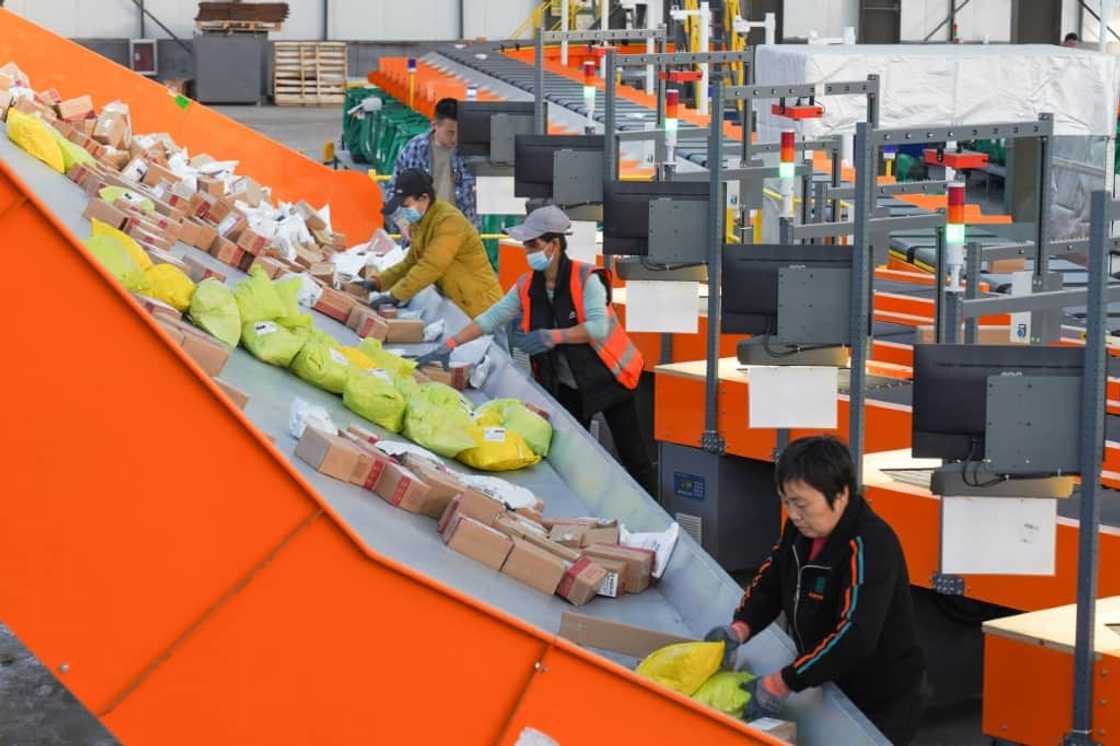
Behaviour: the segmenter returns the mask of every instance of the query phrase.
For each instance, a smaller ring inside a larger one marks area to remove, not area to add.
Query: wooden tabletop
[[[1069,653],[1073,652],[1076,636],[1075,632],[1076,604],[1064,606],[992,620],[983,624],[984,634],[992,634],[1023,641],[1029,644],[1039,644]],[[1095,650],[1098,654],[1109,654],[1120,655],[1120,596],[1097,599],[1096,615]]]

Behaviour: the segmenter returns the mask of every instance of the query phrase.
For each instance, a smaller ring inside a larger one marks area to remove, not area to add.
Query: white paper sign
[[[514,197],[514,178],[510,176],[479,176],[476,180],[477,212],[481,215],[524,215],[526,211],[525,207],[526,199]]]
[[[1031,336],[1031,312],[1020,312],[1010,314],[1010,342],[1017,344],[1029,344]],[[1033,272],[1023,271],[1014,273],[1011,277],[1011,295],[1029,295],[1032,291],[1032,284]]]
[[[747,370],[749,385],[749,428],[810,428],[833,429],[837,428],[837,368],[822,366],[749,366]]]
[[[1054,575],[1055,570],[1057,500],[1053,499],[993,497],[942,497],[941,573],[952,574]]]
[[[642,281],[627,281],[626,294],[626,330],[632,332],[678,333],[693,334],[698,333],[699,303],[697,282]]]
[[[591,264],[595,264],[597,255],[601,253],[600,246],[597,242],[596,223],[589,221],[571,221],[571,233],[567,238],[569,258]]]

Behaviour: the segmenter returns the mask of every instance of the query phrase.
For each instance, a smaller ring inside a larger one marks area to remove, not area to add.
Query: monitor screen
[[[663,198],[707,202],[711,186],[706,182],[661,182],[611,181],[604,184],[603,225],[603,252],[607,255],[621,255],[644,256],[648,255],[649,207],[651,200]]]
[[[952,461],[982,460],[985,455],[985,435],[987,419],[987,385],[989,376],[1017,372],[1033,375],[1080,375],[1085,352],[1080,348],[1008,345],[916,345],[914,349],[912,433],[912,456],[920,458],[939,458]]]
[[[515,140],[514,193],[516,197],[549,199],[553,197],[554,166],[554,156],[556,152],[563,150],[603,151],[604,147],[604,137],[600,135],[587,136],[565,135],[518,135]]]
[[[493,115],[500,113],[531,118],[535,112],[533,102],[494,101],[481,102],[477,101],[460,101],[458,105],[458,152],[464,156],[479,156],[488,157],[491,153],[491,119]]]
[[[721,326],[723,333],[760,335],[775,334],[777,330],[779,269],[792,266],[850,268],[852,260],[851,246],[834,245],[728,244],[723,247],[721,294],[722,311]]]

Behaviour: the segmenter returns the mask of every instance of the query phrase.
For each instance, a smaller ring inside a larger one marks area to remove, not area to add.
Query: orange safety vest
[[[610,287],[608,279],[605,283],[608,294],[607,310],[608,332],[604,340],[591,339],[588,343],[615,378],[626,389],[633,390],[637,387],[644,365],[644,357],[625,332],[609,300]],[[571,260],[570,292],[579,325],[584,324],[586,320],[583,298],[585,285],[588,279],[598,268],[583,262]],[[516,281],[522,308],[521,330],[526,333],[531,332],[531,299],[530,294],[533,272],[527,272]]]

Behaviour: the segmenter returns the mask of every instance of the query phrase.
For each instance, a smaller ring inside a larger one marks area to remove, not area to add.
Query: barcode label
[[[597,591],[598,595],[613,598],[618,597],[619,585],[619,577],[618,573],[612,572],[608,572]]]

